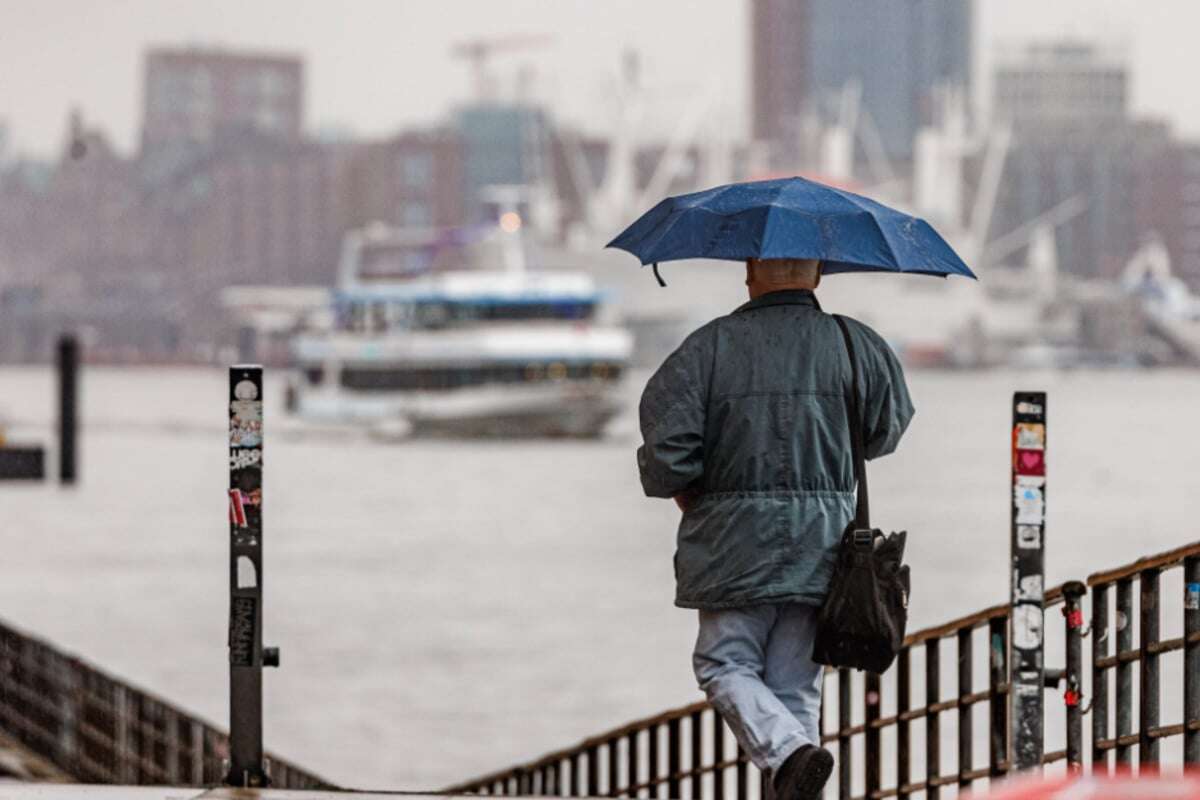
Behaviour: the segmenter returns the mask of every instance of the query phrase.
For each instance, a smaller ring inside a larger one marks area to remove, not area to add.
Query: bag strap
[[[862,415],[858,393],[858,370],[856,353],[847,324],[843,315],[832,315],[838,324],[848,353],[851,370],[851,384],[846,400],[846,405],[857,490],[857,503],[855,517],[855,527],[859,529],[870,529],[868,491],[865,461],[865,453]]]

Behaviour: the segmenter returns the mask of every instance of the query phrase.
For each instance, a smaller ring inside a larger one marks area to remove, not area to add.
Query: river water
[[[633,409],[645,373],[628,382],[629,412],[603,442],[377,441],[353,432],[307,432],[281,420],[279,383],[269,382],[265,466],[266,642],[282,649],[283,667],[266,674],[266,735],[270,749],[344,786],[435,788],[562,746],[611,726],[699,698],[688,666],[695,614],[673,608],[671,561],[676,514],[671,503],[642,499],[636,477]],[[0,617],[224,726],[226,707],[227,520],[224,372],[204,369],[90,368],[83,376],[82,480],[77,487],[0,485]],[[1053,584],[1197,538],[1200,372],[913,373],[909,381],[919,411],[897,455],[870,465],[876,522],[911,531],[909,559],[915,572],[910,625],[919,628],[1003,600],[1007,593],[1009,396],[1016,388],[1049,390],[1048,579]],[[52,442],[53,376],[46,368],[0,368],[0,415],[10,419],[10,440]]]

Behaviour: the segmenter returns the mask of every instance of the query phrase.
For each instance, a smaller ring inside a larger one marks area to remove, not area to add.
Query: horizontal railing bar
[[[1155,569],[1162,570],[1181,565],[1184,559],[1193,556],[1200,555],[1200,541],[1155,555],[1145,557],[1125,566],[1110,570],[1093,573],[1087,578],[1086,582],[1089,587],[1105,584],[1113,583],[1121,579],[1131,577],[1149,569]]]
[[[989,699],[992,694],[990,689],[939,702],[930,706],[924,706],[908,710],[900,714],[874,720],[870,724],[864,723],[822,734],[822,742],[835,741],[843,737],[850,737],[862,734],[868,729],[884,729],[900,722],[907,722],[925,717],[932,713],[941,713],[946,711],[970,706]],[[996,695],[1007,694],[1008,685],[1003,683],[997,688]]]
[[[1200,720],[1193,720],[1186,723],[1182,723],[1166,726],[1151,727],[1147,732],[1148,738],[1167,738],[1185,733],[1189,731],[1200,731]],[[1138,731],[1113,738],[1099,739],[1094,742],[1093,748],[1100,751],[1107,751],[1120,747],[1138,745],[1141,735]]]
[[[1110,669],[1123,663],[1139,661],[1144,650],[1152,655],[1157,655],[1180,650],[1190,643],[1200,643],[1200,632],[1196,632],[1185,637],[1181,637],[1150,643],[1143,648],[1141,647],[1126,650],[1116,654],[1095,659],[1093,664],[1096,669],[1104,670]]]
[[[844,736],[854,736],[864,733],[868,726],[872,729],[885,729],[900,722],[907,722],[923,718],[931,712],[938,713],[954,709],[972,706],[989,699],[993,694],[991,690],[983,690],[934,704],[932,707],[924,706],[908,710],[898,715],[883,717],[868,724],[861,724],[822,735],[822,741],[834,741]],[[1008,683],[997,685],[995,695],[1005,695],[1008,690]]]
[[[973,781],[989,777],[991,772],[989,767],[982,767],[963,773],[956,773],[937,776],[932,782],[933,786],[938,787],[955,783],[961,780]],[[890,797],[896,796],[900,793],[911,794],[922,791],[928,787],[929,781],[919,781],[902,785],[885,788],[872,792],[870,796],[873,800],[885,800]],[[857,796],[854,800],[865,800],[865,796]],[[1006,770],[1008,762],[1004,762],[1001,766]]]
[[[1067,751],[1064,749],[1043,754],[1042,764],[1048,764],[1067,759]]]

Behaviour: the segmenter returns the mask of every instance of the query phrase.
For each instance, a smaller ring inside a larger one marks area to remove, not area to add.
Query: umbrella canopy
[[[823,273],[879,271],[976,278],[966,264],[927,222],[888,207],[866,197],[798,177],[726,185],[665,199],[649,210],[607,245],[631,252],[644,264],[691,258],[740,260],[789,258],[821,260]]]

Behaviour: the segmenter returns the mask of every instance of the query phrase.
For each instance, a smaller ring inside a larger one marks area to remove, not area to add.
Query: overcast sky
[[[652,93],[655,114],[645,128],[661,134],[686,111],[690,97],[711,97],[713,109],[737,133],[745,131],[747,0],[358,0],[351,2],[310,0],[0,0],[0,118],[9,126],[12,150],[41,157],[54,154],[62,142],[68,108],[79,105],[87,118],[109,132],[120,149],[132,151],[140,124],[141,56],[146,46],[192,44],[293,51],[307,58],[309,129],[340,128],[364,135],[385,134],[405,126],[436,120],[473,91],[466,64],[451,57],[448,45],[461,39],[515,33],[549,33],[554,41],[543,47],[498,57],[494,63],[502,76],[527,63],[536,69],[535,93],[549,102],[559,118],[599,131],[612,126],[612,95],[621,49],[631,46],[641,52],[644,82]],[[976,33],[982,70],[994,43],[1067,36],[1095,36],[1126,51],[1133,67],[1133,101],[1135,110],[1173,119],[1184,133],[1200,138],[1200,49],[1195,40],[1200,24],[1200,2],[1186,0],[979,0]]]

